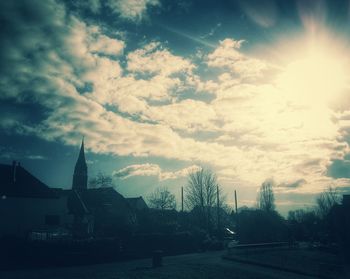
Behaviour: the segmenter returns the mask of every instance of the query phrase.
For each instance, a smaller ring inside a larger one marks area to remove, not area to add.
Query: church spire
[[[78,161],[81,160],[79,161],[85,162],[86,165],[85,155],[84,146],[84,138],[83,136],[81,146],[79,154]]]
[[[87,166],[85,158],[84,143],[84,136],[82,140],[82,141],[78,158],[74,169],[73,180],[72,188],[73,190],[82,191],[87,189]]]

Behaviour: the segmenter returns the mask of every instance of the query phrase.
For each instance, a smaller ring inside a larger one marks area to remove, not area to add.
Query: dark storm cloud
[[[305,175],[310,172],[319,171],[320,167],[322,164],[323,160],[320,158],[313,158],[311,159],[309,158],[298,164],[294,167],[294,170],[302,174],[303,175]]]
[[[346,186],[344,187],[337,187],[336,190],[338,193],[338,194],[343,195],[349,195],[350,191],[350,186]]]
[[[277,186],[278,187],[290,189],[294,189],[298,188],[307,183],[308,182],[304,179],[298,179],[298,180],[288,183],[282,183]]]
[[[47,109],[40,105],[35,103],[23,102],[19,103],[12,99],[2,100],[0,103],[0,107],[1,115],[6,119],[14,119],[20,122],[24,122],[26,121],[36,123],[40,121],[47,116]],[[12,109],[16,106],[16,110]],[[30,119],[27,117],[30,116]]]
[[[350,160],[345,160],[333,160],[327,171],[327,175],[334,178],[350,178]]]
[[[31,123],[38,120],[30,107],[38,103],[44,104],[52,101],[52,95],[59,90],[53,81],[59,77],[64,71],[62,60],[62,54],[66,53],[63,48],[68,28],[65,21],[66,15],[64,7],[56,3],[56,1],[23,1],[1,1],[0,6],[1,35],[0,40],[0,97],[7,106],[6,110],[1,111],[1,122],[5,121],[10,114],[10,105],[12,104],[13,114],[17,117],[22,114],[22,120],[26,120]]]
[[[122,51],[124,43],[118,40],[113,40],[102,34],[96,26],[88,26],[79,19],[67,12],[65,6],[59,2],[51,0],[45,1],[38,1],[21,0],[17,1],[0,1],[0,20],[1,24],[0,51],[0,98],[1,102],[0,121],[0,128],[6,129],[7,133],[11,132],[24,134],[33,133],[43,135],[43,129],[50,128],[52,132],[58,125],[63,126],[69,122],[65,117],[70,112],[78,111],[79,107],[93,105],[87,101],[79,97],[79,92],[83,94],[82,90],[87,87],[82,76],[88,71],[97,67],[103,60],[99,55],[115,55]],[[50,126],[50,121],[60,121],[54,127]],[[59,115],[63,109],[66,115]]]
[[[1,73],[16,74],[20,73],[28,75],[28,71],[44,66],[45,60],[50,49],[61,44],[64,37],[64,23],[63,21],[65,14],[64,8],[52,1],[2,1],[0,4],[0,17],[1,25],[0,49]],[[20,76],[16,78],[20,81]]]
[[[123,0],[75,0],[74,2],[67,0],[65,2],[70,8],[77,9],[78,12],[87,16],[91,15],[95,17],[101,15],[111,17],[109,16],[114,16],[114,21],[117,19],[121,21],[127,21],[138,24],[142,22],[146,19],[148,19],[149,14],[155,11],[160,8],[161,4],[161,0],[139,0],[135,1]]]
[[[73,15],[66,11],[66,7],[60,2],[52,0],[40,1],[18,0],[20,1],[1,1],[0,6],[0,17],[1,27],[0,48],[1,98],[12,97],[19,101],[28,100],[36,102],[47,100],[47,92],[55,93],[61,88],[60,81],[64,80],[76,87],[84,88],[85,84],[78,78],[91,67],[95,66],[92,56],[86,56],[88,46],[94,55],[116,55],[123,46],[122,42],[114,41],[100,33],[99,29],[95,26],[90,27]],[[108,48],[109,44],[115,48],[115,44],[119,44],[114,51]],[[43,94],[46,98],[41,98]]]

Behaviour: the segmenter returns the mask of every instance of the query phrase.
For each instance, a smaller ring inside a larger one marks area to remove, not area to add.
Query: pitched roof
[[[124,197],[119,193],[112,187],[101,187],[103,188],[89,189],[82,191],[68,190],[56,189],[57,193],[62,196],[69,196],[69,202],[68,206],[71,213],[84,214],[91,213],[95,211],[95,209],[107,209],[119,215],[125,215],[129,214],[132,210],[132,208]]]
[[[130,210],[130,207],[128,203],[125,198],[112,187],[100,187],[102,188],[90,189],[86,191],[81,192],[80,194],[86,205],[88,209],[104,206],[110,206],[112,205],[115,210],[123,211],[128,210]]]
[[[131,207],[135,210],[149,209],[146,203],[142,197],[141,195],[140,197],[125,198]]]
[[[18,164],[18,166],[15,162],[12,165],[0,164],[0,196],[17,197],[22,197],[45,198],[59,198],[55,191],[42,182]]]

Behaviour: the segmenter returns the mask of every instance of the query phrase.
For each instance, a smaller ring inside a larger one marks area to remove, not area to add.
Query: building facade
[[[0,237],[7,236],[15,236],[25,238],[34,232],[45,232],[57,230],[60,228],[67,227],[71,221],[67,206],[67,197],[58,195],[55,191],[42,182],[30,173],[18,163],[14,161],[12,165],[0,164],[0,176],[1,180],[0,187]]]

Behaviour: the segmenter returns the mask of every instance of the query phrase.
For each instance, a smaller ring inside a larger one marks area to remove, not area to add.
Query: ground
[[[344,260],[344,258],[339,255],[314,248],[307,248],[297,247],[291,248],[285,247],[267,248],[259,247],[261,248],[229,249],[227,255],[224,256],[229,259],[241,262],[285,270],[308,275],[318,275],[324,278],[334,279],[339,278],[348,278],[345,274],[349,275],[348,265]]]
[[[146,259],[120,263],[113,263],[85,266],[81,266],[58,268],[28,270],[14,271],[6,271],[0,272],[0,278],[5,279],[74,279],[100,279],[147,278],[186,279],[193,278],[204,279],[209,278],[252,279],[264,278],[265,279],[299,279],[314,278],[316,277],[305,276],[290,272],[286,272],[274,269],[222,259],[224,252],[209,252],[205,253],[200,253],[167,257],[163,257],[163,266],[158,268],[151,268],[152,263],[150,259]]]

